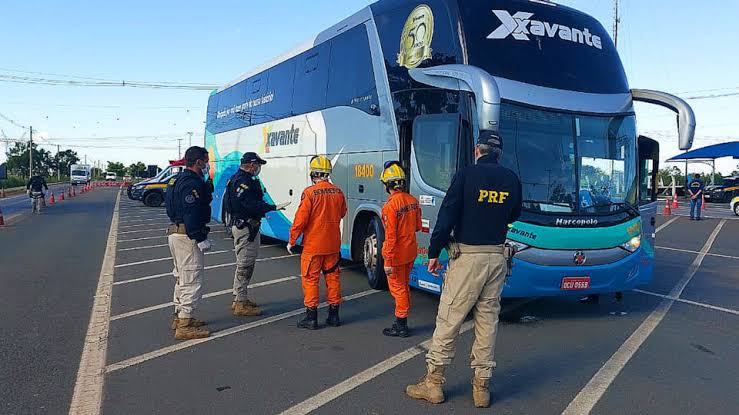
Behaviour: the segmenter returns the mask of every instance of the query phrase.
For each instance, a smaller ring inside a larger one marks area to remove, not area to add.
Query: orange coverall
[[[409,278],[417,253],[417,246],[416,233],[422,229],[421,211],[418,200],[413,196],[403,191],[395,191],[390,196],[382,211],[382,219],[385,231],[385,239],[382,251],[385,267],[392,267],[392,271],[388,278],[388,283],[390,291],[395,300],[395,317],[407,319],[410,307],[410,297]]]
[[[290,233],[289,243],[294,246],[302,233],[303,237],[303,250],[301,258],[301,264],[302,286],[304,294],[304,306],[311,308],[317,307],[319,303],[319,286],[320,273],[324,274],[327,290],[328,304],[337,305],[341,304],[340,273],[339,267],[341,240],[340,222],[347,212],[346,202],[343,191],[328,181],[322,181],[304,190]]]

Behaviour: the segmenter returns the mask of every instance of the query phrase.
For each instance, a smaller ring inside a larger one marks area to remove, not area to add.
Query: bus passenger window
[[[436,114],[419,116],[415,119],[413,127],[413,146],[421,179],[424,183],[436,189],[446,192],[456,171],[458,166],[460,118],[459,114]]]

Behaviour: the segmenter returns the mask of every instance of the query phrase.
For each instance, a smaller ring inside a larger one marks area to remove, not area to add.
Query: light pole
[[[192,142],[193,132],[189,132],[187,133],[189,136],[189,143],[188,148],[191,147],[192,147]]]

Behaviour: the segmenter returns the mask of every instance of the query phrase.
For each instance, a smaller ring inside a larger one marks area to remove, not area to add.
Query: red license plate
[[[579,290],[585,290],[590,288],[590,283],[591,277],[565,277],[562,281],[561,286],[561,290],[566,290],[570,291]]]

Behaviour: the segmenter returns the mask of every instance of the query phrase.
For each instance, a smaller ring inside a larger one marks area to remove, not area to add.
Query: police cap
[[[476,144],[481,145],[487,145],[496,148],[503,149],[503,142],[500,136],[496,133],[492,131],[486,130],[480,131],[480,134]]]
[[[241,159],[241,163],[242,165],[252,163],[257,163],[263,165],[267,164],[267,162],[259,157],[256,153],[252,152],[248,152],[243,155]]]

